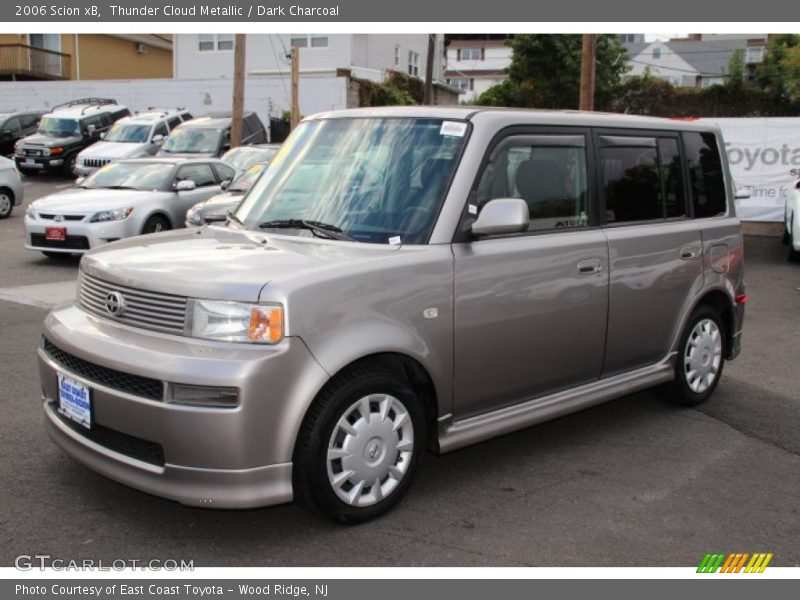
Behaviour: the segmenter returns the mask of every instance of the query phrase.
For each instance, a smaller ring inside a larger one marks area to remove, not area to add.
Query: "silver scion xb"
[[[77,300],[48,314],[38,351],[47,431],[66,452],[95,471],[136,488],[193,506],[244,508],[295,501],[341,522],[358,522],[384,513],[407,492],[426,449],[444,453],[654,385],[671,401],[686,405],[701,403],[713,393],[727,361],[739,354],[745,297],[740,225],[734,213],[731,179],[718,129],[702,123],[588,113],[405,107],[332,112],[307,118],[293,133],[227,223],[124,240],[94,250],[82,257]]]

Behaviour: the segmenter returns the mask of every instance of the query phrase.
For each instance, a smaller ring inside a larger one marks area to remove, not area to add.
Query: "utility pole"
[[[236,34],[234,44],[234,69],[231,134],[230,147],[232,148],[241,145],[244,107],[245,69],[246,45],[246,34]]]
[[[436,38],[436,34],[428,34],[428,44],[425,79],[423,104],[427,105],[431,105],[434,103],[433,92],[433,75],[435,54]]]
[[[293,130],[300,123],[299,93],[299,47],[293,46],[291,50],[291,129]]]
[[[596,34],[583,34],[582,39],[581,72],[579,110],[590,111],[594,109],[595,75],[596,53]]]

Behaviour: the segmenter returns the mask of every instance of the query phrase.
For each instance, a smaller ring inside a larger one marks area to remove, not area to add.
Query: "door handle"
[[[579,274],[584,275],[592,274],[600,272],[603,268],[599,259],[589,259],[578,263],[577,268]]]
[[[699,250],[695,247],[690,246],[686,246],[681,248],[680,257],[684,260],[690,260],[695,258],[699,255]]]

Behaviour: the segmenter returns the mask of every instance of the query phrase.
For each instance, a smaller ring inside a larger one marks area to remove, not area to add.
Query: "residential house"
[[[763,59],[767,43],[767,36],[750,34],[726,35],[693,34],[689,37],[664,41],[625,43],[629,55],[628,62],[630,69],[626,76],[641,76],[647,72],[652,76],[668,81],[674,85],[703,88],[713,85],[724,83],[729,75],[728,70],[730,61],[736,51],[741,51],[749,74]]]
[[[506,70],[511,63],[512,50],[505,44],[510,35],[448,35],[447,40],[447,66],[444,76],[450,85],[462,91],[461,102],[470,103],[492,86],[503,82],[507,77]]]
[[[13,81],[58,80],[90,80],[168,78],[173,76],[172,36],[152,34],[11,34],[0,34],[0,80]]]

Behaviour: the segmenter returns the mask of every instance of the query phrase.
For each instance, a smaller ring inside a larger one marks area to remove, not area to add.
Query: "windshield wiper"
[[[258,228],[287,228],[306,229],[320,237],[344,241],[353,241],[353,239],[342,232],[342,230],[337,226],[316,221],[301,219],[284,219],[280,220],[267,221],[259,224]]]

